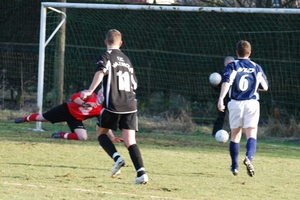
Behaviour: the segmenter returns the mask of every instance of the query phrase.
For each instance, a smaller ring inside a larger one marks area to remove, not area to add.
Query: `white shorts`
[[[232,100],[228,103],[229,119],[230,127],[231,129],[235,129],[241,126],[244,128],[253,127],[257,127],[258,125],[260,114],[260,106],[259,101],[255,100],[248,100],[240,101]]]

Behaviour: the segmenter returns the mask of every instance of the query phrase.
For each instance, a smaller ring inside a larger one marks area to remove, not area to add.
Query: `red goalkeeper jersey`
[[[98,105],[95,107],[85,107],[74,102],[75,99],[79,97],[80,99],[80,92],[77,93],[73,94],[70,101],[67,104],[69,111],[73,117],[77,119],[82,121],[88,118],[95,117],[96,117],[99,115],[102,108],[102,104]],[[93,103],[97,103],[97,95],[96,93],[92,93],[92,95],[82,100],[87,103],[89,102]]]

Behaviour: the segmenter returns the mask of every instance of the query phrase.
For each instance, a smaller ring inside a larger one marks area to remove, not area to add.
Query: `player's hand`
[[[218,103],[218,107],[219,111],[224,112],[225,110],[224,102],[223,99],[219,99]]]
[[[85,103],[89,105],[89,107],[94,107],[94,108],[98,106],[98,104],[94,102],[87,102]]]
[[[115,142],[123,142],[123,139],[122,138],[114,137],[110,139],[112,140],[110,141]]]
[[[84,99],[91,95],[93,93],[91,91],[87,90],[83,90],[82,92],[81,90],[80,96],[83,100]]]
[[[89,103],[85,102],[81,104],[83,105],[82,106],[86,108],[88,107],[92,107],[91,106]]]

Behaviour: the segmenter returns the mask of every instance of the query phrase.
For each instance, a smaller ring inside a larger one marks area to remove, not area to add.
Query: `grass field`
[[[113,162],[100,147],[93,133],[89,133],[90,138],[86,141],[71,141],[60,139],[53,139],[49,138],[53,130],[49,127],[49,131],[39,132],[28,131],[28,128],[34,126],[29,124],[16,125],[12,123],[0,123],[1,128],[0,139],[0,200],[7,200],[17,199],[24,200],[40,200],[44,199],[73,200],[105,199],[114,200],[164,199],[185,200],[236,200],[261,199],[265,200],[284,199],[299,199],[300,177],[299,169],[300,163],[299,155],[300,151],[299,143],[277,141],[264,138],[259,140],[256,156],[253,163],[256,171],[253,178],[247,176],[245,168],[241,163],[245,153],[244,149],[245,141],[241,142],[240,168],[238,177],[233,176],[229,170],[230,162],[228,151],[228,143],[224,144],[216,143],[209,133],[202,130],[188,135],[139,132],[137,138],[144,160],[145,165],[149,178],[149,183],[145,185],[132,185],[135,176],[135,172],[127,151],[122,143],[116,143],[117,148],[126,161],[126,165],[122,170],[121,176],[113,180],[110,176],[110,172]]]

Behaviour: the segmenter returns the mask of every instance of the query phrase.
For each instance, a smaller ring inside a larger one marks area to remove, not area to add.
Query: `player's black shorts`
[[[78,120],[71,115],[68,108],[67,103],[64,103],[60,105],[51,109],[48,111],[42,114],[44,118],[48,121],[52,123],[64,122],[68,122],[67,123],[69,127],[72,132],[75,130],[73,129],[81,128],[85,129],[84,128],[83,122],[80,120]]]
[[[99,116],[98,115],[98,120],[97,125],[100,127],[111,129],[115,131],[116,131],[118,127],[120,130],[125,129],[133,130],[138,131],[138,122],[137,113],[121,114],[112,113],[104,109],[103,109]]]

